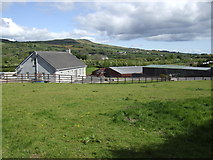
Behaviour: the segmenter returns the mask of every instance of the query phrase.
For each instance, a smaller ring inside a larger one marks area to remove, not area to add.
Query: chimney
[[[67,53],[72,54],[71,51],[72,50],[68,48],[67,51]]]

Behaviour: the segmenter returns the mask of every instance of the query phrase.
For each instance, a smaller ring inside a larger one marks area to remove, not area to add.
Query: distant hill
[[[121,66],[157,64],[177,64],[194,66],[198,66],[205,62],[212,60],[212,55],[202,54],[188,54],[176,52],[153,50],[148,50],[135,48],[131,48],[95,43],[86,39],[60,39],[44,41],[28,41],[24,42],[12,41],[5,39],[1,39],[0,42],[2,45],[2,71],[13,71],[16,66],[27,56],[33,51],[66,51],[67,49],[71,49],[72,54],[85,61],[88,66],[99,67],[117,66]]]
[[[57,40],[43,41],[36,41],[33,43],[43,43],[48,44],[63,45],[70,45],[81,44],[79,42],[73,39],[55,39]]]
[[[104,44],[95,43],[89,40],[85,39],[59,39],[43,41],[20,41],[22,42],[7,40],[9,39],[0,39],[1,42],[6,43],[13,43],[26,44],[24,43],[33,44],[41,44],[58,45],[62,45],[60,46],[66,48],[73,47],[82,48],[83,46],[86,47],[92,47],[113,49],[118,49],[127,51],[131,51],[135,52],[144,51],[152,53],[153,52],[171,53],[181,53],[179,52],[172,52],[164,50],[165,51],[153,50],[147,50],[135,48],[131,48],[116,46]],[[120,54],[119,51],[118,54]],[[89,52],[88,54],[90,54]]]
[[[7,39],[6,39],[0,39],[0,42],[8,43],[12,43],[15,42]]]

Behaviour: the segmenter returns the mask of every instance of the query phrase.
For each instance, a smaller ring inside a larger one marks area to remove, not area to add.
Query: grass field
[[[3,84],[3,158],[27,158],[31,157],[48,158],[119,158],[125,157],[134,158],[144,157],[149,158],[163,158],[167,157],[174,158],[210,158],[212,155],[210,146],[212,141],[210,124],[212,123],[211,90],[211,81],[181,81],[176,82],[167,82],[140,84],[52,84],[33,84],[29,83],[23,84]]]

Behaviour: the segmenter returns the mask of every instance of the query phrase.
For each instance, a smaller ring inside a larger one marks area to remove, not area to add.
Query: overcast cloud
[[[163,2],[153,3],[118,3],[116,6],[116,3],[96,3],[96,11],[85,16],[79,16],[78,19],[81,25],[88,29],[92,31],[98,31],[104,35],[106,35],[110,38],[115,38],[121,40],[127,40],[139,38],[143,38],[147,40],[168,41],[184,41],[204,39],[210,38],[211,28],[211,7],[210,3],[195,3],[184,1],[177,2],[171,1],[173,2],[161,3]]]

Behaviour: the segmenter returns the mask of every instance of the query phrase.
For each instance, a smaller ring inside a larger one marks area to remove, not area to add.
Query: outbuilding
[[[91,75],[99,77],[101,77],[105,76],[106,71],[105,73],[106,69],[106,68],[100,68],[98,69],[94,71],[93,71]]]
[[[26,77],[30,75],[43,75],[47,74],[52,75],[72,75],[73,79],[77,79],[79,77],[86,76],[86,67],[87,67],[84,62],[79,59],[75,56],[70,53],[70,51],[66,52],[50,51],[34,51],[19,64],[16,69],[17,74],[27,75],[26,76]]]
[[[163,74],[166,75],[170,75],[182,77],[196,77],[211,76],[211,68],[205,67],[193,67],[189,66],[171,65],[148,65],[143,67],[143,72],[145,76],[159,76]]]
[[[101,68],[99,69],[94,71],[92,74],[92,75],[97,76],[114,77],[135,77],[142,76],[143,70],[143,66],[123,66],[121,67],[117,67]]]

